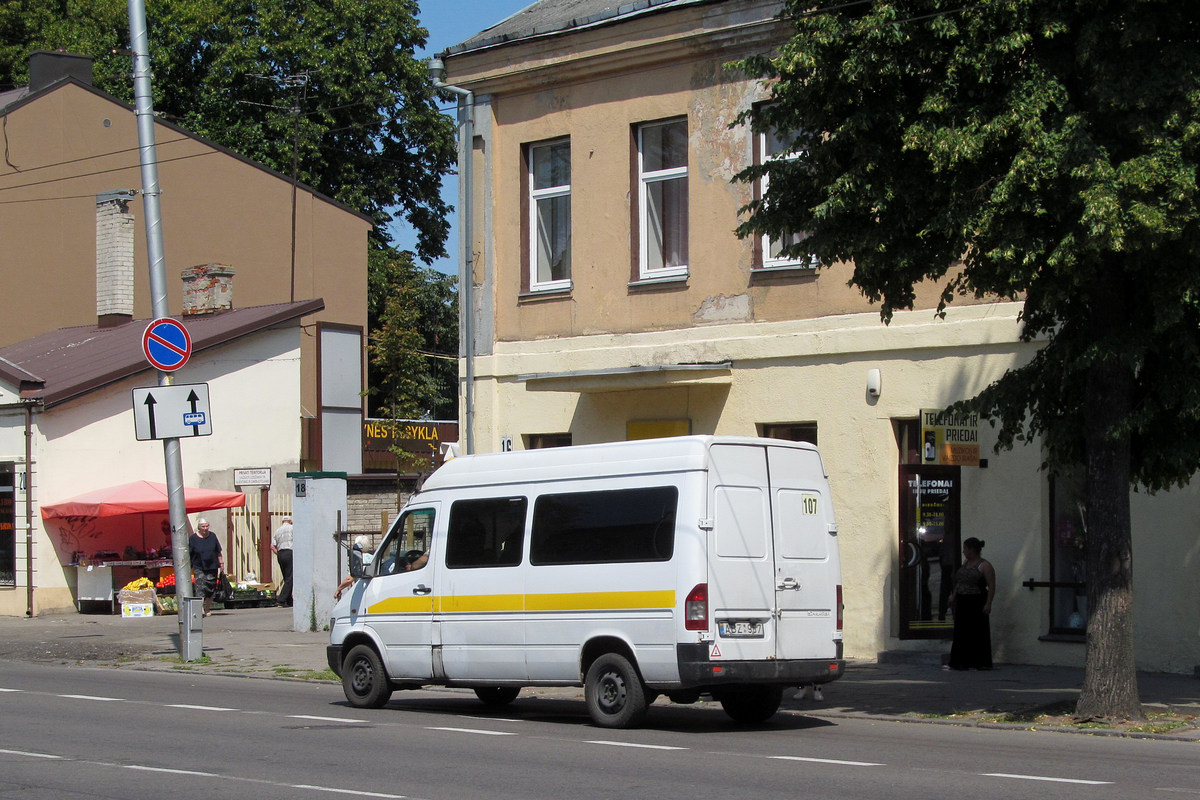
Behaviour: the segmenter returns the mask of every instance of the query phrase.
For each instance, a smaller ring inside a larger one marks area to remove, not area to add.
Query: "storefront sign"
[[[978,466],[980,461],[979,434],[979,415],[975,413],[950,414],[943,409],[922,409],[920,413],[922,438],[921,463],[927,465]]]

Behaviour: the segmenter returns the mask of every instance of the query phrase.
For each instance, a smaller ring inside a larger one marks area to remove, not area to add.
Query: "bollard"
[[[180,629],[181,659],[187,662],[200,660],[203,655],[202,637],[203,597],[180,598],[179,619]]]

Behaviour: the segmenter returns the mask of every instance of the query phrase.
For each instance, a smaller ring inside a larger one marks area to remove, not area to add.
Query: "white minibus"
[[[328,659],[353,707],[381,707],[395,690],[432,685],[470,687],[485,704],[505,705],[527,686],[583,686],[590,717],[602,727],[637,727],[658,695],[685,704],[709,695],[736,721],[763,722],[777,711],[785,688],[830,682],[842,675],[842,593],[837,530],[824,466],[814,445],[770,439],[713,436],[684,437],[463,456],[450,460],[430,476],[403,509],[380,546],[333,609]]]

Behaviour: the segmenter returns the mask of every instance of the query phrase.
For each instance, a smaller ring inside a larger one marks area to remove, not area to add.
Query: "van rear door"
[[[777,621],[777,657],[781,659],[826,659],[835,657],[837,586],[840,582],[840,566],[831,501],[819,454],[812,450],[768,445],[767,454],[772,510]]]
[[[763,446],[721,443],[710,446],[710,511],[708,596],[716,637],[710,652],[711,660],[762,660],[776,658],[775,544],[773,540],[766,450]]]
[[[818,452],[806,448],[717,443],[710,448],[710,479],[713,528],[709,535],[709,597],[716,637],[710,656],[713,660],[820,659],[835,657],[837,586],[841,579],[831,499]]]

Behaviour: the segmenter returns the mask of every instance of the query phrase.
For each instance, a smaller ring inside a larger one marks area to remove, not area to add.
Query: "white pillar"
[[[333,593],[337,584],[338,565],[341,558],[335,533],[347,523],[347,493],[345,472],[288,473],[293,480],[293,629],[297,631],[322,630],[328,625],[333,605]]]

